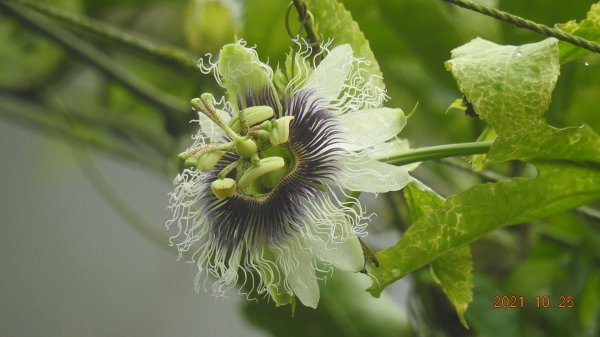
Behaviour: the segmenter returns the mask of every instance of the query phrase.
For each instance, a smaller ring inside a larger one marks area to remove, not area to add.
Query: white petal
[[[199,121],[201,132],[209,138],[211,143],[215,143],[222,139],[225,134],[224,131],[213,122],[208,117],[201,113],[199,113]],[[229,114],[225,111],[221,110],[216,110],[220,116],[227,124],[231,118]]]
[[[395,156],[408,152],[410,148],[408,140],[404,139],[393,139],[393,140],[375,145],[372,149],[369,149],[366,153],[370,158],[376,159],[380,161],[384,161],[389,158]],[[407,170],[411,171],[417,168],[421,163],[413,163],[402,166]]]
[[[328,98],[332,100],[336,99],[339,95],[343,87],[344,83],[350,74],[353,60],[352,49],[349,44],[343,44],[332,49],[316,68],[306,81],[303,87],[309,87],[313,89],[318,96]]]
[[[399,190],[406,186],[411,180],[406,167],[402,166],[396,166],[380,162],[371,158],[364,156],[344,156],[340,163],[341,172],[338,174],[339,184],[345,188],[354,191],[358,191],[378,193],[382,193]]]
[[[316,251],[318,257],[322,260],[329,263],[340,270],[354,272],[361,271],[364,267],[365,261],[361,245],[357,236],[353,233],[348,235],[348,239],[342,242],[330,242],[318,250],[315,248],[312,249]]]
[[[403,129],[406,124],[406,118],[402,110],[398,108],[377,108],[350,112],[340,116],[342,136],[348,143],[343,147],[350,151],[354,151],[369,148],[375,145],[386,141],[394,137]]]
[[[242,250],[238,249],[233,251],[228,261],[227,266],[223,265],[223,270],[222,275],[220,279],[217,283],[218,284],[220,283],[224,285],[235,285],[238,279],[238,271],[240,266],[240,262],[242,255]]]
[[[312,251],[321,260],[328,263],[341,270],[354,272],[358,272],[364,268],[364,256],[360,242],[351,224],[344,213],[340,211],[340,214],[318,225],[313,222],[309,222],[305,223],[306,228],[311,232],[304,238],[310,246]]]
[[[315,272],[310,260],[311,259],[299,259],[299,266],[290,270],[286,277],[289,285],[294,293],[305,306],[316,308],[318,304],[320,295],[319,287],[317,281]]]
[[[263,250],[255,254],[253,261],[254,266],[259,273],[262,281],[267,291],[274,301],[277,307],[278,306],[290,304],[293,296],[286,288],[284,284],[285,278],[281,269],[276,261],[278,255],[266,247]]]

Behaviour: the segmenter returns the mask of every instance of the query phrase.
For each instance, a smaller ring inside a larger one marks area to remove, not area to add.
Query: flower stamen
[[[253,126],[260,123],[268,120],[272,118],[274,114],[273,108],[269,106],[255,106],[240,110],[230,121],[229,125],[234,131],[239,132],[241,131],[243,134],[247,134],[250,126]]]
[[[208,93],[203,93],[200,98],[196,98],[192,99],[190,103],[194,109],[202,113],[206,116],[225,132],[232,138],[235,140],[241,139],[243,138],[230,128],[227,124],[220,116],[214,106],[215,99],[212,94]]]

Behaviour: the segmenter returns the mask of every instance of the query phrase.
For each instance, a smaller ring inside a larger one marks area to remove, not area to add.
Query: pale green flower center
[[[191,101],[192,106],[199,112],[208,117],[211,121],[225,132],[232,139],[229,143],[203,145],[189,150],[178,156],[185,161],[186,165],[193,166],[204,171],[212,170],[219,162],[227,152],[237,155],[239,159],[222,168],[218,175],[218,179],[211,184],[212,191],[220,199],[230,197],[238,193],[262,199],[296,168],[298,159],[288,145],[290,124],[294,117],[290,116],[273,119],[273,108],[268,106],[255,106],[239,110],[228,123],[222,119],[214,105],[214,97],[209,94],[203,94],[200,98],[196,98]]]

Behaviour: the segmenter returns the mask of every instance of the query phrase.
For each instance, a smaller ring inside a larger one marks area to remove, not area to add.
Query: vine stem
[[[463,156],[487,153],[491,149],[492,142],[472,142],[468,143],[463,143],[449,144],[420,148],[396,155],[388,157],[379,158],[377,160],[398,166],[419,162],[436,159],[446,158],[450,157]]]
[[[139,38],[131,34],[100,21],[72,14],[58,9],[45,3],[41,3],[36,1],[22,0],[16,0],[16,1],[48,16],[92,34],[118,42],[126,46],[147,54],[159,59],[175,64],[187,69],[197,71],[197,57],[184,50],[171,46],[156,44],[146,39]]]
[[[315,28],[312,23],[312,15],[309,11],[306,4],[303,0],[292,0],[290,6],[293,4],[295,8],[299,15],[299,19],[301,23],[301,27],[306,31],[306,37],[308,44],[312,49],[312,54],[317,56],[316,62],[319,63],[321,57],[320,50],[321,52],[320,39]],[[290,34],[288,19],[288,15],[290,7],[288,7],[288,12],[286,12],[286,28],[292,39],[295,37]]]
[[[313,44],[318,43],[319,39],[311,22],[308,12],[306,4],[301,0],[292,0],[293,3],[299,15],[301,22],[302,22],[307,35],[307,39]]]
[[[377,158],[377,160],[383,162],[394,165],[400,166],[424,161],[444,158],[487,153],[490,149],[493,142],[487,141],[485,142],[476,142],[449,144],[421,148],[412,150],[396,155],[385,157]],[[360,196],[361,192],[357,191],[350,191],[345,199],[344,204],[350,207],[354,205],[356,199]]]
[[[168,125],[173,126],[181,124],[187,117],[191,111],[187,104],[180,100],[161,91],[145,82],[114,62],[107,56],[102,53],[90,44],[72,34],[64,29],[49,22],[46,18],[35,15],[25,8],[21,4],[7,1],[0,1],[0,8],[4,8],[8,12],[23,23],[33,29],[41,33],[89,63],[106,75],[120,83],[134,94],[147,101],[163,113]]]
[[[12,97],[8,95],[0,94],[0,118],[8,120],[32,129],[41,131],[67,142],[84,144],[95,149],[135,163],[143,167],[151,169],[163,174],[169,172],[169,167],[164,160],[162,161],[155,159],[158,157],[145,155],[130,146],[119,139],[112,138],[111,132],[106,133],[102,138],[95,137],[83,132],[79,132],[67,123],[64,114],[55,110],[42,107],[36,104]],[[81,116],[71,116],[71,122],[87,128],[96,127],[99,125],[98,121],[87,121]]]
[[[600,44],[577,36],[566,32],[556,28],[552,28],[511,14],[494,8],[481,5],[468,0],[441,0],[451,4],[486,15],[515,25],[519,27],[527,29],[543,35],[550,36],[596,53],[600,53]]]

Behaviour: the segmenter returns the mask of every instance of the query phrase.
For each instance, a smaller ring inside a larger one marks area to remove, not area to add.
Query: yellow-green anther
[[[210,146],[203,145],[192,149],[188,151],[183,152],[178,155],[178,158],[182,160],[186,160],[186,161],[190,158],[196,156],[201,153],[206,153],[204,152],[210,151]]]
[[[195,154],[194,153],[193,151],[185,151],[187,152],[183,152],[177,155],[180,160],[186,160],[186,161]]]
[[[201,170],[206,171],[211,169],[216,165],[226,152],[224,151],[212,151],[214,152],[210,152],[202,154],[198,157],[196,167]]]
[[[289,140],[289,129],[290,123],[294,118],[294,116],[284,116],[272,122],[272,127],[271,131],[269,135],[269,139],[272,145],[275,146],[285,143]]]
[[[235,143],[233,141],[228,143],[216,144],[207,144],[198,146],[187,151],[183,152],[178,155],[178,158],[182,160],[187,160],[192,157],[198,158],[201,155],[209,152],[222,151],[228,151],[232,149]]]
[[[240,139],[235,141],[236,150],[239,155],[244,158],[249,158],[253,155],[257,153],[257,146],[253,139]]]
[[[218,179],[211,183],[211,189],[217,198],[221,199],[233,196],[235,194],[236,184],[235,180],[228,178]]]
[[[212,169],[218,162],[226,152],[224,151],[201,151],[194,154],[186,158],[182,158],[180,153],[180,158],[185,160],[185,165],[188,166],[196,167],[201,170],[206,171]]]
[[[274,171],[280,168],[284,167],[285,163],[282,157],[269,157],[261,159],[258,163],[254,164],[244,172],[242,176],[239,181],[239,187],[243,189],[249,186],[253,182],[257,179],[266,174]]]
[[[184,164],[187,166],[194,167],[196,167],[198,163],[198,158],[196,157],[190,157],[186,159],[185,160]],[[182,157],[181,159],[183,159]]]
[[[273,108],[268,106],[254,106],[242,110],[245,117],[246,122],[248,126],[252,126],[258,124],[267,120],[273,117],[274,113]],[[242,129],[240,118],[240,114],[242,111],[237,114],[230,120],[229,125],[235,132],[240,132]]]

